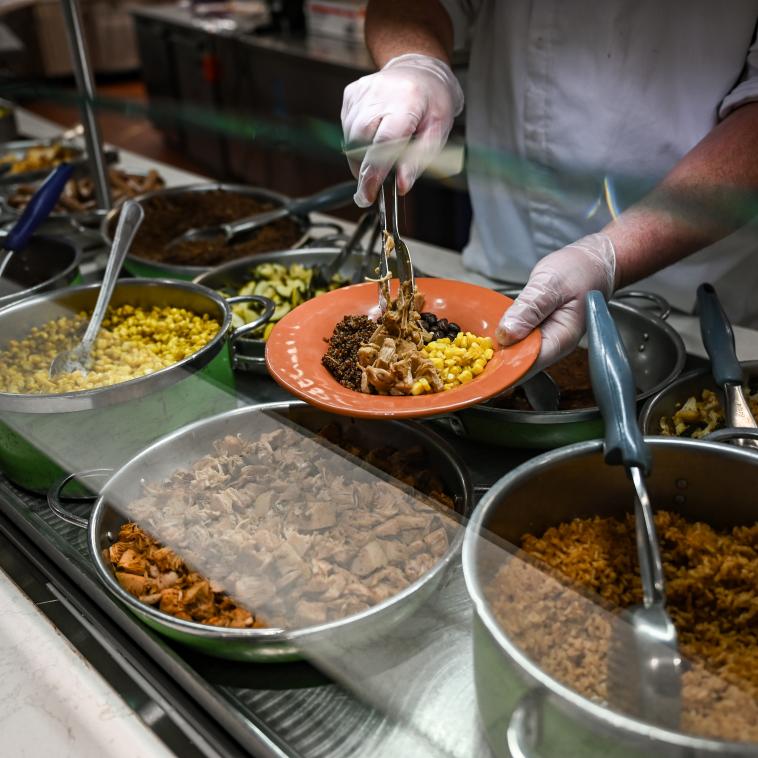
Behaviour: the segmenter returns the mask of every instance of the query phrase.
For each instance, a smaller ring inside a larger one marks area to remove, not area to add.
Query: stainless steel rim
[[[142,202],[155,197],[164,197],[187,194],[193,192],[204,192],[219,190],[236,193],[276,203],[281,205],[291,199],[284,195],[268,189],[244,185],[220,182],[205,182],[155,190],[133,198],[137,202]],[[143,266],[150,266],[168,275],[193,279],[210,270],[210,267],[169,264],[128,255],[127,260]],[[118,214],[122,202],[120,202],[104,216],[100,226],[100,232],[106,245],[110,245],[112,241],[109,232],[109,227],[114,217]],[[308,232],[311,225],[309,219],[293,216],[301,225],[303,232],[301,237],[293,247],[297,248],[301,247],[308,241]]]
[[[246,415],[261,411],[278,411],[301,407],[306,408],[307,404],[298,401],[286,402],[263,403],[227,411],[212,417],[195,422],[165,436],[149,446],[111,476],[105,484],[94,506],[88,529],[88,544],[98,575],[114,595],[137,612],[162,626],[191,637],[212,640],[247,641],[251,643],[278,642],[296,643],[302,640],[338,630],[376,615],[408,598],[444,571],[459,549],[463,540],[463,529],[459,530],[442,559],[428,572],[399,593],[364,611],[333,622],[297,630],[286,630],[279,628],[249,629],[233,629],[210,626],[175,618],[141,602],[127,592],[118,584],[100,552],[100,523],[108,506],[107,497],[109,488],[118,487],[118,478],[131,475],[131,470],[177,439],[223,419]],[[465,501],[461,506],[468,515],[472,504],[472,487],[464,465],[449,444],[433,431],[417,422],[402,422],[418,430],[452,463],[461,482]],[[401,422],[389,421],[395,425]]]
[[[651,428],[652,424],[652,416],[663,400],[676,396],[680,387],[698,377],[706,378],[710,377],[716,391],[720,391],[712,377],[709,368],[701,368],[680,376],[676,380],[659,391],[647,400],[640,414],[639,423],[644,434],[651,435],[658,435],[660,430]],[[741,366],[750,374],[758,374],[758,360],[751,361],[741,361]]]
[[[231,310],[222,296],[203,286],[188,282],[164,279],[123,279],[118,282],[116,291],[133,287],[163,288],[188,291],[205,298],[217,306],[222,317],[219,331],[203,348],[179,362],[151,374],[116,384],[88,390],[58,394],[19,394],[0,392],[0,411],[37,413],[70,412],[108,406],[140,397],[176,382],[185,374],[194,372],[206,366],[221,350],[229,335],[231,320]],[[12,313],[55,302],[77,293],[96,290],[101,285],[94,283],[34,296],[0,309],[0,333],[3,319]]]
[[[521,478],[525,472],[548,472],[555,463],[603,449],[602,439],[576,443],[544,453],[523,464],[499,480],[482,499],[475,509],[465,534],[462,552],[462,563],[465,585],[478,617],[497,644],[518,667],[520,672],[535,684],[542,687],[579,712],[589,721],[600,722],[603,726],[621,730],[639,737],[658,740],[688,749],[709,751],[716,755],[726,749],[735,754],[755,755],[755,745],[750,743],[713,740],[668,730],[615,712],[584,697],[551,677],[525,655],[508,637],[500,627],[490,609],[479,580],[477,565],[478,546],[481,539],[488,539],[481,534],[485,517],[496,504]],[[697,440],[675,438],[647,437],[646,442],[653,447],[707,448],[721,455],[735,456],[744,460],[747,465],[756,465],[756,454],[734,446]]]

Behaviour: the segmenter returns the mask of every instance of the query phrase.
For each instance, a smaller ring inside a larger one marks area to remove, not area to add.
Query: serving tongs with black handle
[[[325,189],[308,197],[290,199],[282,205],[269,211],[264,211],[248,217],[216,226],[190,229],[170,241],[166,247],[170,248],[190,241],[207,240],[221,240],[225,245],[243,239],[253,232],[262,227],[292,215],[304,216],[311,212],[330,210],[344,206],[352,199],[357,187],[356,181],[347,181]]]
[[[632,481],[635,493],[635,531],[644,604],[626,610],[614,621],[608,659],[608,696],[611,705],[623,712],[667,728],[678,729],[681,713],[681,684],[682,660],[678,650],[677,632],[665,607],[665,587],[661,555],[650,500],[644,479],[651,471],[652,457],[636,422],[635,385],[627,355],[602,293],[594,290],[586,296],[590,370],[592,385],[605,425],[604,458],[609,465],[623,465]]]
[[[743,390],[743,371],[736,354],[733,329],[714,288],[710,283],[703,283],[698,287],[697,298],[702,339],[711,362],[711,372],[716,382],[723,390],[725,402],[726,427],[737,428],[758,429],[757,424]],[[758,449],[758,440],[745,438],[735,438],[735,444]]]

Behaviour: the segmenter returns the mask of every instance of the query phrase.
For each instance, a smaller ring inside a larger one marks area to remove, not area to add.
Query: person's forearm
[[[408,53],[421,53],[438,58],[449,64],[453,45],[453,29],[448,13],[437,0],[371,0],[368,5],[366,18],[365,33],[366,44],[377,66],[381,69],[391,58]]]
[[[613,242],[616,253],[616,287],[623,287],[651,274],[724,237],[758,216],[758,103],[749,103],[736,110],[717,126],[673,168],[660,185],[641,201],[628,209],[603,230]]]

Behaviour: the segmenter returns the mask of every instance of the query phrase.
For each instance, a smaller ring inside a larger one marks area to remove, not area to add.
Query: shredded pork
[[[210,588],[227,594],[240,606],[255,611],[252,623],[287,628],[300,628],[339,619],[367,609],[397,593],[429,571],[446,554],[454,525],[448,510],[453,504],[436,475],[424,466],[424,452],[419,448],[400,451],[390,448],[366,450],[334,426],[322,430],[323,439],[310,439],[284,425],[256,436],[230,435],[214,442],[214,453],[193,462],[189,468],[177,471],[166,481],[144,484],[144,496],[130,504],[127,516],[146,530],[155,544],[170,547]],[[124,587],[146,602],[158,603],[167,613],[190,613],[182,588],[170,608],[155,591],[151,567],[138,563]],[[335,449],[329,440],[364,458],[371,466]],[[382,476],[377,469],[391,473],[397,482]]]

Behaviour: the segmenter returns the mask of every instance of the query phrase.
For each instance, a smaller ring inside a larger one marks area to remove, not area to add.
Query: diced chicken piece
[[[425,529],[431,521],[431,515],[427,516],[416,514],[402,514],[388,520],[388,521],[376,528],[375,533],[377,537],[389,537],[398,535],[401,531],[413,529]]]
[[[139,596],[139,600],[144,603],[150,605],[154,605],[158,604],[161,598],[161,593],[159,592],[150,594],[144,595]]]
[[[122,587],[124,589],[131,594],[138,597],[142,595],[149,594],[151,586],[151,582],[148,578],[125,572],[117,571],[115,575],[117,580]]]
[[[364,577],[385,566],[387,562],[387,556],[380,541],[378,540],[373,540],[363,546],[353,562],[352,561],[351,569],[353,573],[360,577]]]
[[[236,608],[230,613],[229,626],[233,628],[245,628],[252,627],[254,623],[254,619],[250,613],[244,609],[240,608]]]
[[[184,605],[182,601],[183,592],[177,588],[169,588],[161,592],[160,609],[162,611],[171,614],[175,614],[181,611],[184,611]]]
[[[249,576],[238,580],[234,586],[234,595],[245,605],[249,607],[256,607],[264,605],[270,602],[273,598],[275,594],[275,588],[271,580],[263,577]]]
[[[178,574],[173,571],[169,571],[158,576],[155,581],[157,587],[160,590],[166,589],[174,586],[178,582],[179,578]]]
[[[378,541],[385,553],[387,559],[387,563],[398,565],[403,564],[409,555],[408,547],[401,542],[396,540],[386,539],[382,539]]]
[[[410,581],[415,581],[429,571],[437,562],[435,558],[428,553],[422,553],[412,559],[406,564],[405,573]]]
[[[184,602],[186,606],[195,604],[199,605],[213,601],[212,594],[208,581],[199,581],[184,591]]]

